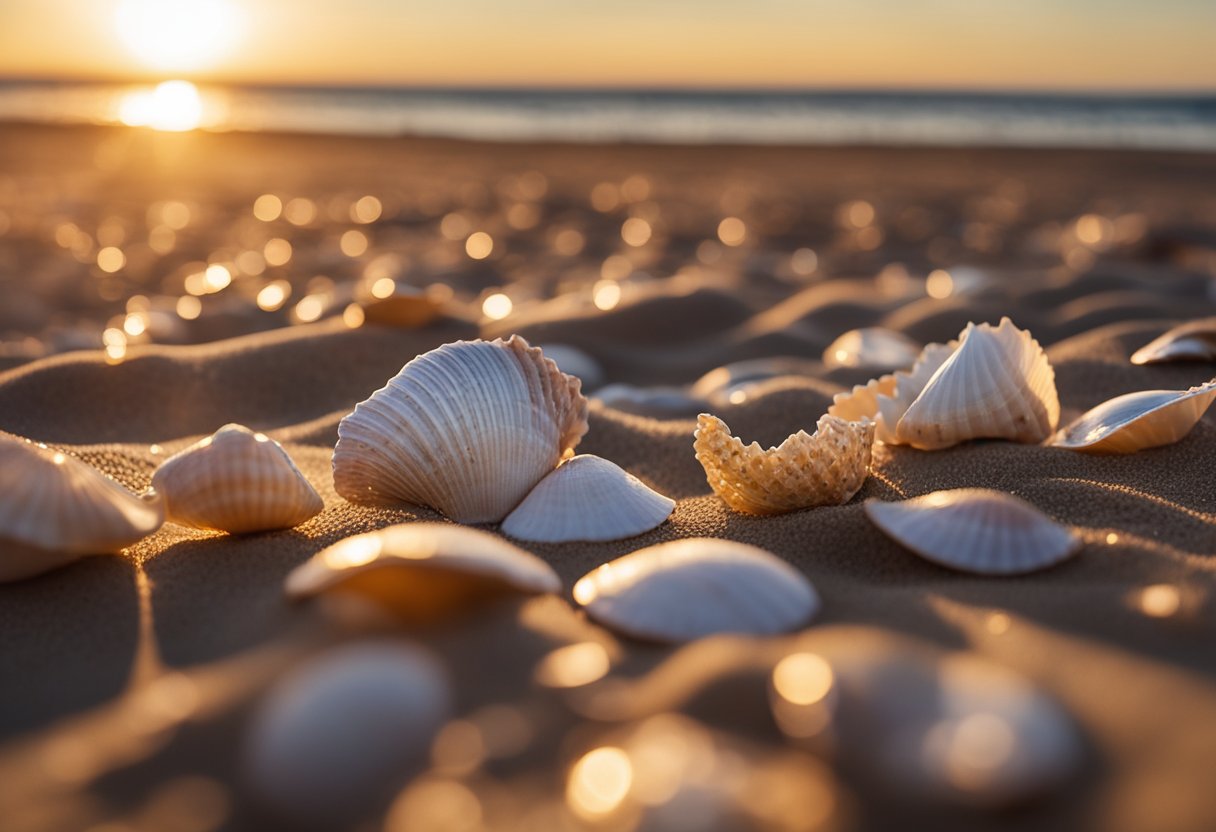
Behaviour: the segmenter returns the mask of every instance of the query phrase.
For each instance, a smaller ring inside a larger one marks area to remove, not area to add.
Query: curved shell
[[[224,531],[236,534],[294,527],[310,519],[323,509],[322,499],[278,443],[241,425],[228,424],[212,435],[166,459],[152,476],[152,486],[165,497],[167,520],[191,527]]]
[[[553,362],[515,335],[507,341],[462,341],[448,344],[412,360],[391,380],[341,421],[333,461],[335,490],[352,502],[376,504],[410,503],[432,507],[459,523],[499,522],[573,449],[587,429],[587,407],[578,379],[563,374]]]
[[[823,354],[823,364],[827,369],[848,368],[873,368],[883,370],[893,370],[913,366],[921,352],[921,345],[899,331],[878,327],[868,327],[848,331],[842,334],[826,348]]]
[[[53,569],[87,555],[115,553],[160,529],[164,519],[164,502],[153,491],[143,499],[80,460],[33,442],[0,434],[0,581],[21,580]]]
[[[1216,379],[1207,383],[1182,391],[1157,390],[1136,392],[1114,398],[1090,410],[1061,430],[1051,441],[1052,446],[1093,453],[1124,454],[1174,443],[1186,436],[1202,417],[1216,397]]]
[[[801,431],[788,437],[779,447],[764,450],[755,442],[746,446],[730,433],[729,427],[714,415],[701,414],[693,443],[696,457],[705,470],[710,487],[734,510],[752,514],[776,514],[815,506],[843,504],[853,497],[862,485],[868,473],[874,436],[874,424],[866,420],[852,423],[827,414],[820,418],[814,436]]]
[[[1186,360],[1197,361],[1216,361],[1216,318],[1206,318],[1176,326],[1134,352],[1130,359],[1133,364],[1142,365]]]
[[[1074,555],[1082,546],[1081,539],[1030,504],[1010,494],[987,489],[958,489],[937,492],[900,502],[866,501],[865,511],[870,520],[892,539],[919,555],[938,564],[959,570],[988,575],[1010,575],[1027,573],[1052,566]]]
[[[651,489],[634,476],[608,460],[592,455],[580,455],[567,460],[543,479],[502,523],[502,532],[521,540],[552,543],[560,542],[616,540],[636,536],[657,527],[669,517],[676,504],[673,500]]]
[[[683,642],[722,632],[770,635],[793,630],[808,621],[819,608],[819,598],[806,578],[789,564],[763,549],[732,541],[708,538],[677,540],[637,550],[591,571],[576,583],[572,595],[593,619],[615,630],[638,638],[666,642]]]
[[[405,619],[423,619],[489,598],[512,593],[536,594],[560,592],[561,580],[546,562],[488,532],[442,523],[407,523],[344,539],[323,550],[289,574],[284,585],[289,598],[299,599],[333,591],[351,593],[368,599]]]
[[[306,828],[343,826],[367,812],[367,806],[388,798],[410,775],[425,764],[433,738],[450,714],[452,697],[447,676],[437,661],[421,649],[405,643],[373,641],[334,649],[289,673],[269,691],[255,713],[245,745],[244,776],[258,802],[279,817]]]

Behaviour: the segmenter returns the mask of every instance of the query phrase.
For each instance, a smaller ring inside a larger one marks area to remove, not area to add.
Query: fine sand
[[[772,444],[818,420],[836,392],[870,377],[869,370],[825,370],[818,361],[833,338],[853,326],[886,325],[923,342],[953,338],[966,323],[1011,317],[1048,347],[1066,421],[1109,397],[1141,389],[1183,389],[1216,376],[1212,362],[1133,367],[1127,356],[1177,321],[1216,313],[1212,290],[1215,159],[1202,156],[1041,151],[487,146],[442,142],[234,136],[153,137],[132,132],[5,127],[0,134],[9,234],[0,271],[5,337],[23,346],[0,379],[0,429],[64,448],[140,491],[161,458],[228,422],[241,422],[281,441],[325,500],[325,512],[295,530],[235,538],[168,526],[119,557],[96,557],[0,591],[0,829],[276,829],[241,784],[241,745],[260,695],[288,668],[352,636],[313,605],[285,601],[283,576],[324,546],[352,534],[435,514],[429,510],[357,508],[333,493],[330,459],[339,419],[417,354],[456,339],[520,333],[536,344],[574,344],[598,360],[611,383],[684,385],[723,363],[777,354],[809,358],[810,375],[778,377],[713,410],[744,440]],[[506,704],[525,737],[469,778],[482,796],[486,828],[570,828],[555,807],[531,818],[500,794],[508,790],[540,806],[560,807],[565,766],[614,726],[581,719],[567,697],[531,682],[536,662],[556,646],[590,638],[608,645],[621,678],[647,675],[674,651],[614,637],[587,622],[568,602],[570,586],[588,570],[644,544],[709,535],[759,544],[804,571],[824,601],[812,629],[849,627],[979,654],[1024,674],[1063,703],[1085,739],[1085,770],[1043,801],[994,814],[901,803],[846,774],[832,781],[830,829],[1201,830],[1216,828],[1212,767],[1216,757],[1216,419],[1210,414],[1179,444],[1126,456],[1102,457],[999,442],[977,442],[934,453],[879,446],[871,477],[850,504],[761,519],[731,512],[709,489],[692,451],[692,419],[656,420],[593,404],[590,430],[577,450],[607,457],[679,502],[669,522],[638,538],[611,543],[528,546],[562,576],[566,597],[508,602],[403,634],[433,649],[451,674],[458,717]],[[278,272],[300,292],[319,273],[333,282],[332,317],[286,328],[287,314],[222,300],[245,284],[205,298],[203,314],[171,332],[176,345],[132,343],[116,360],[97,349],[26,360],[102,330],[129,294],[173,295],[172,271],[237,239],[254,198],[262,192],[345,198],[382,194],[386,215],[370,226],[371,251],[345,260],[330,249],[344,224],[321,218],[294,233],[295,259]],[[861,504],[962,486],[1012,491],[1076,530],[1086,543],[1076,559],[1030,577],[980,578],[940,569],[897,547],[867,521]],[[193,252],[168,265],[152,258],[115,279],[57,260],[40,219],[115,212],[130,218],[163,199],[189,200],[196,219],[179,237]],[[753,750],[784,746],[767,707],[766,668],[719,658],[724,667],[683,696],[641,687],[637,713],[677,707]],[[398,278],[421,285],[444,281],[457,291],[444,318],[418,329],[350,325],[341,296],[375,254],[400,253]],[[462,209],[495,237],[496,255],[475,263],[435,231],[443,215]],[[604,260],[615,253],[632,261],[619,303],[604,311],[589,301]],[[586,201],[594,185],[646,180],[632,204],[596,211]],[[479,291],[515,286],[516,313],[501,321],[479,317]],[[628,214],[651,216],[654,240],[637,250],[623,246],[618,229]],[[739,249],[706,242],[724,215],[744,218],[750,235]],[[1144,587],[1169,584],[1178,607],[1162,618],[1141,608]],[[923,278],[935,266],[953,270],[948,297],[925,297]],[[534,226],[512,228],[504,206],[526,202],[540,207]],[[813,275],[791,274],[791,253],[806,246],[819,254]],[[579,251],[553,251],[553,227],[579,229]],[[115,298],[85,295],[80,287],[116,280]],[[374,805],[360,829],[378,829],[385,806]],[[875,216],[849,216],[849,202],[865,199]],[[1077,217],[1100,214],[1094,242]],[[544,190],[522,174],[542,172]]]

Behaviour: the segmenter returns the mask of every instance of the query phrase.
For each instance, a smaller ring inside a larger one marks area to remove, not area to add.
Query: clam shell
[[[236,534],[295,527],[323,510],[323,501],[278,442],[241,425],[228,424],[214,434],[166,459],[153,474],[152,486],[165,497],[167,520],[190,527],[224,531]]]
[[[710,487],[734,510],[752,514],[776,514],[816,506],[844,504],[856,494],[868,475],[875,425],[867,420],[852,423],[827,414],[820,418],[814,436],[801,431],[788,437],[780,446],[763,451],[755,441],[746,447],[720,418],[701,413],[694,436],[694,454],[705,470]]]
[[[335,591],[359,595],[406,619],[424,619],[490,598],[513,593],[535,594],[560,592],[562,582],[546,562],[488,532],[442,523],[407,523],[344,539],[323,550],[289,574],[285,583],[286,594],[294,600]]]
[[[153,492],[142,498],[78,459],[30,441],[0,434],[0,581],[14,581],[40,574],[87,555],[115,553],[158,530],[164,521],[164,502]]]
[[[870,520],[890,537],[917,554],[938,564],[963,571],[989,575],[1010,575],[1026,573],[1050,567],[1074,555],[1082,545],[1081,539],[1028,503],[1010,494],[987,489],[958,489],[937,492],[899,502],[866,501],[865,511]]]
[[[637,550],[591,571],[575,584],[572,596],[597,622],[633,637],[664,642],[683,642],[722,632],[768,635],[789,631],[806,623],[819,608],[818,595],[802,573],[771,553],[757,547],[732,541],[707,538],[672,541]]]
[[[1176,326],[1139,349],[1131,357],[1131,363],[1141,365],[1185,360],[1198,361],[1216,361],[1216,318],[1206,318]]]
[[[1117,397],[1093,408],[1058,432],[1051,442],[1052,446],[1092,453],[1125,454],[1174,443],[1186,436],[1202,417],[1216,397],[1216,378],[1209,382],[1183,391],[1160,390],[1142,391]]]
[[[580,455],[567,460],[543,479],[502,523],[502,532],[518,539],[539,542],[602,541],[632,537],[657,527],[669,517],[675,505],[673,500],[651,489],[634,476],[608,460],[592,455]]]
[[[894,370],[913,366],[921,352],[921,345],[900,332],[879,327],[866,327],[845,332],[829,345],[823,353],[823,364],[827,369],[848,368],[872,368],[882,370]]]
[[[580,380],[563,374],[555,364],[517,335],[506,341],[462,341],[445,345],[410,361],[396,376],[341,421],[333,461],[335,490],[352,502],[376,504],[410,503],[433,507],[460,523],[500,522],[562,458],[570,453],[587,429],[587,404],[580,392]]]
[[[335,828],[361,816],[379,802],[385,801],[426,762],[431,742],[451,711],[451,688],[442,667],[428,653],[404,642],[370,642],[334,649],[286,675],[260,702],[245,742],[244,777],[258,803],[295,827]]]

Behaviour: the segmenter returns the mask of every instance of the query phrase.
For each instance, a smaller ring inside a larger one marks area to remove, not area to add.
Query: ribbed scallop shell
[[[668,542],[637,550],[591,571],[576,583],[572,595],[593,619],[615,630],[638,638],[666,642],[683,642],[722,632],[771,635],[793,630],[808,621],[819,608],[818,596],[803,574],[773,554],[757,547],[728,540],[695,538]]]
[[[1216,318],[1206,318],[1176,326],[1139,349],[1131,357],[1131,363],[1139,365],[1189,360],[1196,361],[1216,361]]]
[[[844,368],[872,368],[882,370],[894,370],[914,365],[921,351],[921,346],[901,332],[879,327],[868,327],[848,331],[842,334],[825,349],[822,358],[824,366],[829,369]]]
[[[856,494],[868,475],[875,425],[867,420],[852,423],[827,414],[820,418],[814,436],[800,431],[787,438],[780,446],[763,451],[756,441],[745,447],[720,418],[701,413],[694,436],[694,454],[705,470],[709,485],[731,508],[744,513],[770,515],[816,506],[844,504]]]
[[[1090,410],[1061,430],[1051,441],[1052,446],[1093,453],[1124,454],[1174,443],[1186,436],[1202,417],[1216,397],[1216,379],[1183,391],[1158,390],[1142,391],[1117,397]]]
[[[464,341],[447,344],[412,360],[391,380],[341,421],[333,461],[336,492],[353,502],[376,504],[410,503],[432,507],[461,523],[499,522],[573,449],[587,429],[587,406],[578,379],[565,375],[539,351],[515,335],[507,341]]]
[[[287,595],[299,599],[335,590],[362,596],[407,619],[423,618],[488,598],[511,593],[535,594],[560,592],[562,582],[546,562],[490,533],[450,524],[421,522],[398,525],[344,539],[323,550],[289,574],[284,585]]]
[[[88,465],[68,455],[24,439],[0,434],[0,581],[21,580],[50,570],[87,555],[115,553],[155,532],[163,523],[165,509],[159,495],[149,494],[144,500]]]
[[[214,434],[166,459],[152,476],[152,486],[165,497],[167,520],[183,525],[238,534],[295,527],[323,510],[322,499],[278,443],[241,425],[228,424]]]
[[[651,489],[634,476],[608,460],[592,455],[580,455],[567,460],[543,479],[502,523],[502,532],[519,539],[538,542],[605,541],[632,537],[657,527],[669,517],[675,505],[673,500]]]
[[[987,489],[959,489],[936,492],[900,502],[866,501],[865,511],[870,520],[890,537],[922,557],[947,567],[985,575],[1015,575],[1040,570],[1056,564],[1075,554],[1082,545],[1081,539],[1030,504],[1010,494]]]

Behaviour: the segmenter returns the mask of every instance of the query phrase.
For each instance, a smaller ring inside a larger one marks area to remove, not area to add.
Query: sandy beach
[[[164,457],[233,421],[280,440],[326,503],[323,513],[291,531],[229,537],[170,524],[120,555],[92,558],[0,590],[0,827],[6,830],[232,830],[294,828],[259,805],[241,775],[248,727],[270,685],[314,656],[361,637],[314,605],[286,601],[283,577],[325,546],[356,533],[441,514],[428,509],[356,507],[334,492],[331,459],[339,420],[417,355],[454,340],[520,335],[536,346],[573,345],[596,360],[607,384],[683,386],[728,363],[777,355],[803,358],[803,373],[774,376],[710,407],[741,438],[768,446],[816,423],[837,393],[877,375],[871,368],[827,368],[823,352],[846,329],[881,325],[922,343],[955,339],[966,324],[1012,319],[1044,345],[1056,375],[1064,423],[1107,398],[1144,389],[1189,389],[1216,376],[1213,362],[1132,366],[1131,353],[1178,322],[1216,314],[1216,155],[1125,151],[547,145],[4,125],[0,133],[0,430],[52,444],[141,492]],[[1179,443],[1126,456],[1091,456],[1048,447],[979,440],[936,453],[878,445],[870,478],[849,504],[762,518],[735,513],[712,493],[692,450],[695,414],[660,420],[595,402],[579,452],[605,456],[678,503],[670,520],[646,535],[610,543],[526,544],[561,575],[565,593],[497,604],[378,637],[407,640],[432,650],[452,680],[452,717],[494,726],[483,763],[463,771],[431,758],[419,777],[458,782],[479,801],[479,824],[445,829],[635,829],[637,817],[582,824],[564,808],[564,778],[573,759],[637,719],[674,711],[700,721],[734,755],[807,770],[820,798],[810,811],[804,788],[769,813],[717,821],[717,828],[878,830],[896,828],[1201,832],[1216,826],[1211,770],[1216,742],[1216,417],[1209,414]],[[1064,706],[1085,744],[1083,769],[1039,801],[997,812],[892,798],[865,778],[796,749],[775,725],[767,697],[772,663],[794,645],[836,635],[976,654],[1022,674]],[[659,541],[712,536],[760,545],[804,572],[824,602],[807,631],[768,641],[725,636],[678,650],[613,636],[570,604],[571,585],[591,568]],[[965,486],[1011,491],[1076,531],[1086,544],[1074,560],[1025,577],[986,578],[943,570],[906,552],[868,522],[861,505]],[[614,660],[610,680],[637,680],[627,719],[593,718],[578,693],[536,685],[536,663],[563,644],[601,642]],[[358,293],[384,279],[444,295],[443,315],[420,328],[370,323],[358,309]],[[353,818],[346,829],[427,828],[383,823],[394,792]],[[657,816],[640,829],[687,829]]]

